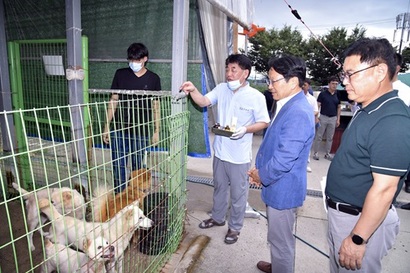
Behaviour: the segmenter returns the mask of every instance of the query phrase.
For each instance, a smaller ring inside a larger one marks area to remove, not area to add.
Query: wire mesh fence
[[[37,109],[21,110],[0,113],[1,119],[6,121],[1,133],[8,134],[15,128],[17,137],[9,143],[12,148],[11,152],[3,152],[0,156],[0,216],[2,220],[0,227],[0,264],[2,272],[52,272],[54,268],[60,272],[87,272],[91,269],[102,272],[158,272],[176,249],[182,237],[185,214],[186,192],[186,164],[189,112],[171,113],[172,98],[170,92],[161,91],[154,94],[144,91],[130,93],[128,99],[120,102],[119,106],[130,112],[150,112],[154,101],[159,102],[160,115],[158,119],[143,119],[140,114],[134,117],[139,119],[118,127],[125,116],[116,116],[110,125],[108,137],[105,124],[110,105],[110,90],[90,90],[90,102],[82,105],[47,107]],[[80,111],[83,121],[88,120],[83,116],[88,115],[90,122],[84,122],[81,127],[83,139],[76,138],[72,130],[79,130],[75,125],[67,126],[66,112],[69,124],[73,122],[71,115],[72,111]],[[159,123],[159,142],[152,142],[153,134],[158,127]],[[146,145],[136,145],[142,139],[146,139]],[[11,116],[14,123],[7,123]],[[125,182],[120,178],[125,174]]]

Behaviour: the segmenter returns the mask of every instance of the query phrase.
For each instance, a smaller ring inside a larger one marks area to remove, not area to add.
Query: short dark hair
[[[238,64],[241,69],[245,70],[249,70],[248,77],[249,77],[252,67],[252,63],[250,59],[246,55],[242,54],[232,54],[228,56],[225,62],[226,67],[229,64],[235,63]]]
[[[139,60],[145,57],[149,58],[148,57],[149,53],[147,48],[144,44],[140,43],[134,43],[130,45],[127,50],[127,59],[130,60]]]
[[[395,55],[396,65],[402,67],[403,63],[403,58],[401,54],[399,53],[395,53]]]
[[[364,63],[368,63],[370,65],[377,65],[383,63],[387,64],[388,70],[388,74],[391,81],[396,73],[396,68],[395,51],[392,46],[387,39],[383,38],[380,39],[376,38],[362,38],[353,43],[347,48],[343,54],[344,58],[354,55],[360,56],[360,62]]]
[[[284,55],[281,57],[273,57],[269,60],[268,65],[269,69],[273,68],[276,72],[282,75],[287,82],[290,78],[297,77],[299,81],[299,87],[302,87],[306,79],[306,66],[305,62],[302,58],[290,55]]]
[[[311,85],[311,80],[308,78],[306,78],[304,82],[310,85]]]
[[[338,77],[336,76],[330,76],[328,79],[328,83],[336,81],[336,82],[340,82]]]

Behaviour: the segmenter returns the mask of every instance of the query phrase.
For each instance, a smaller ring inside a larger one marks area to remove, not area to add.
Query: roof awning
[[[254,8],[254,0],[243,0],[239,1],[235,0],[206,0],[210,3],[216,7],[228,16],[232,20],[236,22],[244,28],[246,29],[250,29],[253,22]]]

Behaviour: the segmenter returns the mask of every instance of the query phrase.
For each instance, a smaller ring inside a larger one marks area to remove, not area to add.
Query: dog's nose
[[[114,246],[110,246],[109,249],[112,253],[113,252],[115,251],[115,247]]]

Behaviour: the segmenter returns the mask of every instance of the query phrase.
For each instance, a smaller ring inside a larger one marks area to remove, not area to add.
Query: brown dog
[[[142,201],[146,194],[146,191],[150,189],[151,185],[151,172],[146,169],[139,169],[131,173],[131,178],[126,188],[121,192],[114,195],[112,191],[106,187],[102,186],[96,188],[94,192],[94,200],[92,200],[93,206],[93,221],[105,222],[112,218],[117,212],[131,203],[138,200],[141,205]]]

